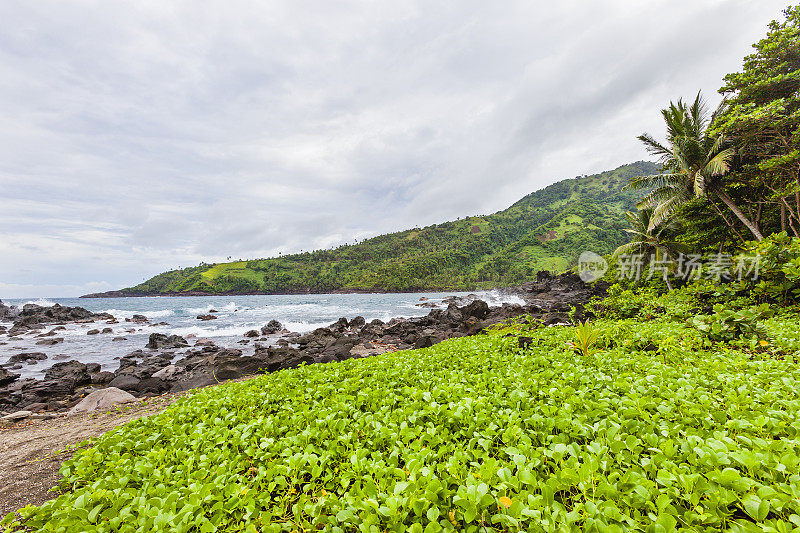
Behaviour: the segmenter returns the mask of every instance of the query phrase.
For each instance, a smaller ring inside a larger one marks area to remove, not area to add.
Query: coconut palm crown
[[[723,190],[720,178],[728,171],[735,152],[723,135],[714,134],[709,127],[718,115],[724,111],[725,101],[709,116],[706,103],[699,92],[690,105],[680,99],[661,111],[667,130],[666,143],[662,144],[651,135],[646,133],[638,137],[650,153],[658,157],[664,169],[661,174],[634,178],[627,187],[635,189],[649,189],[638,205],[639,209],[653,209],[650,219],[651,230],[673,216],[679,208],[695,198],[703,198],[710,194],[721,200],[760,241],[762,237],[758,229],[739,209]]]

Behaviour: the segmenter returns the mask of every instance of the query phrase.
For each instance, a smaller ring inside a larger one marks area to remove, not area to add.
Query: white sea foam
[[[52,301],[47,299],[41,298],[38,299],[25,302],[25,304],[33,304],[38,305],[44,307],[50,307],[55,305],[55,302]]]
[[[525,303],[523,299],[516,295],[501,293],[495,289],[490,291],[485,291],[478,294],[479,298],[487,302],[488,306],[495,307],[500,306],[506,303],[524,305]]]
[[[182,336],[193,335],[204,338],[215,337],[241,337],[246,332],[256,328],[250,324],[249,326],[238,325],[216,328],[210,328],[198,326],[168,327],[169,326],[155,327],[148,330],[149,333],[164,333],[170,335],[178,335]]]
[[[118,319],[130,318],[134,315],[143,315],[149,318],[161,318],[174,315],[174,311],[170,309],[154,310],[137,311],[113,309],[107,309],[103,311],[112,315]]]
[[[294,332],[302,333],[306,333],[322,327],[326,327],[330,325],[332,321],[318,322],[295,321],[285,322],[284,327],[287,329]]]
[[[238,310],[246,309],[246,307],[242,307],[238,306],[235,302],[231,302],[222,306],[218,306],[213,304],[209,304],[205,306],[201,307],[186,308],[185,311],[191,314],[205,314],[212,310],[212,309],[223,313],[230,313],[235,312]]]

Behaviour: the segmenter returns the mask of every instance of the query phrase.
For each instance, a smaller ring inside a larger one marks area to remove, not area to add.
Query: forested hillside
[[[627,240],[625,211],[635,209],[637,193],[622,190],[632,177],[653,174],[659,169],[655,163],[641,161],[598,174],[563,180],[526,196],[507,209],[488,216],[477,216],[375,237],[357,244],[273,258],[205,265],[162,273],[139,285],[119,292],[123,295],[196,292],[221,293],[251,293],[322,292],[348,290],[383,291],[405,291],[419,289],[476,289],[517,282],[531,277],[539,270],[564,270],[572,265],[584,249],[607,254]]]

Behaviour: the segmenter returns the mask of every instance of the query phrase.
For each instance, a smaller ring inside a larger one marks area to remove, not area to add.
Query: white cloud
[[[0,245],[0,297],[77,295],[88,287],[116,288],[136,283],[167,268],[232,257],[255,257],[332,245],[375,234],[502,209],[530,191],[564,178],[603,170],[647,156],[634,137],[644,131],[660,133],[658,109],[677,96],[691,97],[700,88],[712,97],[724,74],[737,69],[750,44],[764,35],[769,19],[780,17],[781,1],[655,1],[460,3],[384,2],[147,2],[132,4],[100,2],[11,2],[0,3],[0,224],[4,229]]]

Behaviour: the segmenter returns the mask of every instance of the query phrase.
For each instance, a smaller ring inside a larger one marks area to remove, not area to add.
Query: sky
[[[4,0],[0,5],[0,273],[0,298],[68,297],[131,286],[165,270],[228,259],[268,257],[283,253],[330,247],[379,234],[501,210],[528,193],[565,178],[607,170],[649,156],[635,137],[646,131],[662,137],[661,108],[678,97],[691,98],[701,89],[714,102],[724,74],[739,70],[744,57],[786,5],[786,0],[472,1],[439,2],[393,1],[141,1],[137,2]]]

